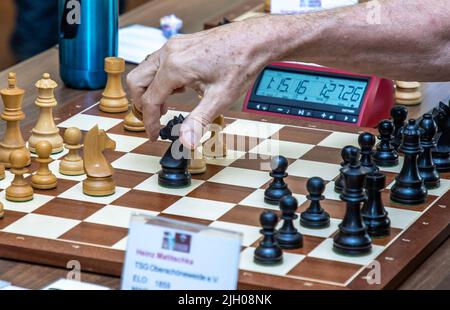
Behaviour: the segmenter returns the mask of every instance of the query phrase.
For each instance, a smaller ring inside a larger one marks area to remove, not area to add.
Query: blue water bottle
[[[118,48],[118,19],[119,13],[118,0],[59,0],[59,18],[60,24],[59,35],[60,76],[66,86],[78,89],[97,89],[105,87],[107,78],[104,68],[104,58],[112,56],[117,56]]]

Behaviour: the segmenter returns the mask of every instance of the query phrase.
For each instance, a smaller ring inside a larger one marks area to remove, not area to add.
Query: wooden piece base
[[[11,186],[6,189],[6,198],[8,201],[15,202],[25,202],[29,201],[33,199],[33,189],[30,185],[26,184],[21,186],[15,185]]]
[[[79,161],[71,161],[64,159],[60,162],[59,171],[60,173],[64,175],[71,176],[77,176],[84,175],[85,173],[84,169],[83,160]]]
[[[96,178],[87,176],[87,177],[83,182],[83,190],[84,194],[91,196],[100,197],[113,195],[115,192],[115,183],[112,177],[100,178]]]
[[[118,100],[113,100],[109,101],[108,99],[104,98],[100,101],[99,107],[102,112],[115,114],[116,113],[122,113],[128,111],[129,107],[128,105],[128,101],[125,97],[123,100],[116,101]]]
[[[47,190],[53,189],[57,187],[57,180],[56,176],[52,174],[48,175],[39,175],[35,174],[31,179],[31,185],[34,189]]]
[[[145,130],[144,123],[135,116],[133,112],[130,112],[124,119],[124,129],[132,132],[144,132]]]

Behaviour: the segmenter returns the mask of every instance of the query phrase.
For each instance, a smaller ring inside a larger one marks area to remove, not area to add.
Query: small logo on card
[[[191,240],[191,235],[183,233],[164,232],[164,235],[162,244],[162,248],[167,250],[185,253],[189,253],[190,252]]]

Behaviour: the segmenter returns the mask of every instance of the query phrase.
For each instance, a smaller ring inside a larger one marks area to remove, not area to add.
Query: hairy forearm
[[[450,0],[384,0],[330,11],[310,14],[287,16],[270,16],[264,22],[262,18],[259,22],[263,26],[260,33],[264,40],[256,40],[256,49],[263,50],[268,61],[291,60],[316,63],[361,73],[368,73],[399,80],[436,81],[450,81]]]

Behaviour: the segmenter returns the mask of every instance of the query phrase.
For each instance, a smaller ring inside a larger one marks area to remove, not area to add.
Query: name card
[[[187,223],[163,218],[140,215],[134,215],[131,219],[124,267],[122,277],[122,289],[127,290],[231,290],[237,289],[240,252],[242,240],[242,235],[238,233],[217,229],[206,226]]]
[[[310,12],[322,10],[326,9],[330,9],[343,6],[353,5],[358,3],[358,0],[271,0],[271,14],[293,14]]]

